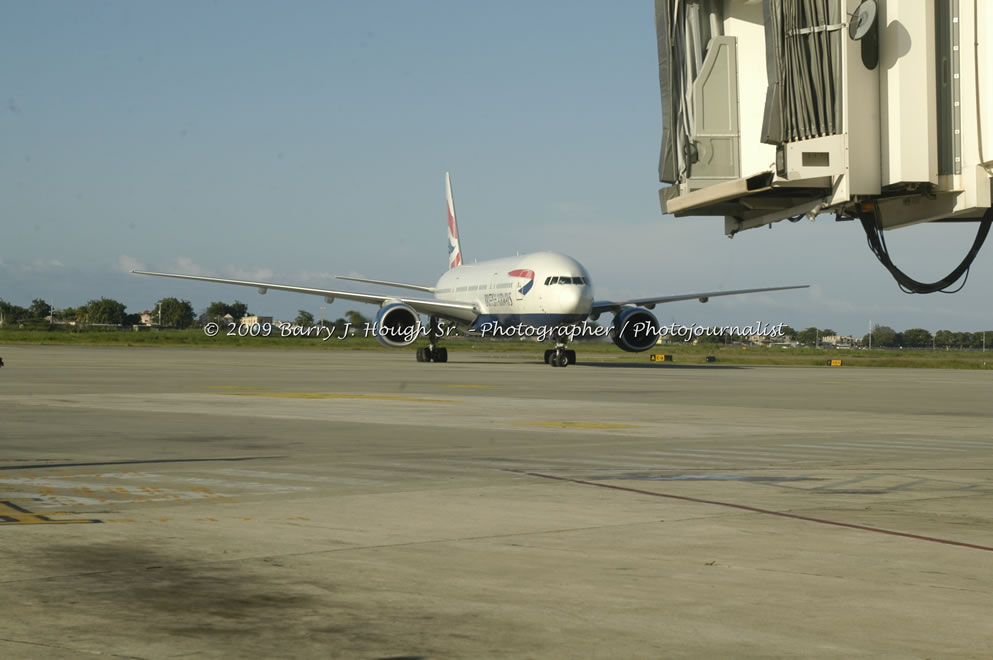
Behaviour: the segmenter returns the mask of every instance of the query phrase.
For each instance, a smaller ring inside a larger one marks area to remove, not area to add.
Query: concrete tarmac
[[[417,364],[411,351],[289,350],[2,346],[0,377],[0,618],[0,658],[371,658],[988,658],[993,652],[993,372],[654,364],[644,354],[583,365],[556,369],[541,364],[539,355],[474,353],[452,346],[449,364]]]

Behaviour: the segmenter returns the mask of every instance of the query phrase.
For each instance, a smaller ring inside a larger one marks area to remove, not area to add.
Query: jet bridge
[[[779,222],[832,213],[840,220],[861,220],[872,249],[905,288],[918,293],[947,289],[951,275],[965,273],[993,223],[991,196],[993,170],[993,2],[981,0],[655,0],[663,126],[659,171],[661,211],[678,216],[724,216],[726,235]],[[889,260],[882,231],[935,220],[977,222],[976,242],[960,268],[936,283],[924,284],[904,276]]]

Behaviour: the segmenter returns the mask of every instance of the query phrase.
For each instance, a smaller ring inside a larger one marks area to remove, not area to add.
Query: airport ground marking
[[[503,468],[506,472],[581,485],[591,486],[656,497],[726,507],[745,511],[858,530],[966,548],[993,552],[993,547],[953,540],[916,534],[857,524],[818,518],[746,505],[673,494],[605,483],[600,483],[566,477],[510,468]]]
[[[0,526],[7,525],[46,524],[92,524],[101,523],[101,520],[91,519],[77,519],[53,520],[46,515],[36,514],[24,508],[9,501],[0,501]]]
[[[259,386],[251,386],[229,385],[217,385],[215,386],[202,386],[201,390],[202,389],[215,390],[262,390],[266,388]]]
[[[399,401],[423,403],[459,403],[455,400],[439,399],[399,395],[383,395],[348,393],[297,392],[263,392],[234,391],[222,393],[229,396],[304,399],[347,399],[370,400]]]
[[[287,455],[272,455],[268,456],[227,457],[211,458],[150,459],[142,460],[128,460],[112,461],[48,464],[43,463],[30,465],[8,466],[0,465],[0,471],[50,469],[72,467],[89,467],[100,466],[175,463],[218,462],[236,462],[267,459],[278,459],[287,458]],[[59,476],[76,476],[72,473],[63,472]]]
[[[564,428],[597,429],[617,429],[640,428],[641,425],[632,424],[612,423],[580,422],[572,421],[540,420],[534,421],[514,421],[508,423],[516,425]]]

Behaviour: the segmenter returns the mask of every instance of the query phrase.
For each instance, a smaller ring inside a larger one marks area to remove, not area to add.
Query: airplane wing
[[[137,274],[227,284],[256,288],[263,295],[268,289],[322,296],[332,303],[334,298],[378,305],[388,300],[397,300],[408,305],[419,313],[438,316],[451,320],[473,322],[478,315],[475,305],[471,303],[400,297],[387,295],[321,289],[281,284],[228,279],[191,275],[140,271],[132,270],[131,273]]]
[[[737,290],[697,293],[634,299],[619,302],[611,301],[594,301],[591,313],[596,314],[607,312],[614,312],[626,306],[646,307],[650,309],[657,304],[697,299],[701,302],[705,302],[712,297],[736,295],[761,292],[808,288],[808,285],[791,286]]]
[[[431,287],[405,283],[377,280],[347,276],[335,275],[337,279],[353,281],[371,284],[410,289],[430,293],[434,292],[435,288]]]

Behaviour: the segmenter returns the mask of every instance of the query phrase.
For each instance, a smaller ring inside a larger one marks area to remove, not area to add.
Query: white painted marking
[[[712,453],[724,455],[735,455],[776,458],[786,460],[791,460],[804,457],[803,452],[776,452],[756,450],[738,449],[697,449],[696,451]]]
[[[687,457],[699,459],[707,458],[708,459],[718,459],[726,462],[753,461],[767,460],[760,457],[746,455],[744,456],[730,455],[726,453],[711,453],[710,451],[698,450],[684,450],[659,451],[654,453],[660,456],[666,456]]]
[[[350,485],[365,485],[382,484],[378,481],[323,475],[310,475],[295,473],[276,472],[241,470],[233,468],[216,470],[218,473],[230,476],[241,476],[279,480],[283,480]]]
[[[867,442],[842,442],[834,443],[837,447],[864,449],[889,450],[900,452],[901,451],[935,452],[960,451],[964,449],[956,448],[940,447],[915,444],[893,443],[874,441]]]

